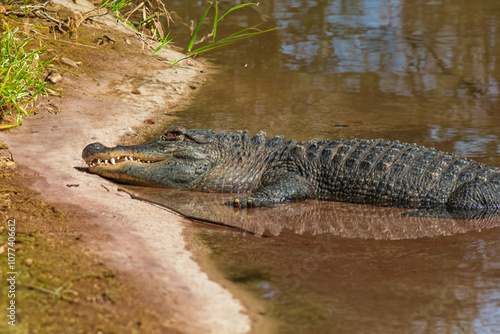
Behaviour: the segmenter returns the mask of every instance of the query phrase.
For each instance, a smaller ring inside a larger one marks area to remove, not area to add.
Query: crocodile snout
[[[108,148],[104,145],[100,143],[96,142],[88,145],[85,147],[82,153],[82,158],[87,161],[90,157],[92,157],[106,149]]]

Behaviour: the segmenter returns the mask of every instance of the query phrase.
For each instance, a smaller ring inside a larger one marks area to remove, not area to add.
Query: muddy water
[[[417,143],[456,153],[500,167],[500,94],[500,2],[496,0],[470,1],[399,1],[395,0],[305,1],[263,1],[258,11],[248,10],[234,16],[219,33],[231,32],[239,27],[266,21],[261,27],[278,26],[277,31],[210,54],[220,70],[201,90],[196,99],[187,108],[177,111],[180,126],[228,131],[247,129],[254,134],[261,129],[270,135],[283,134],[289,139],[382,138]],[[212,259],[227,277],[253,293],[266,305],[261,319],[278,319],[280,333],[500,333],[500,229],[498,220],[468,221],[401,217],[401,210],[334,203],[298,203],[278,209],[236,212],[220,205],[226,199],[217,195],[190,194],[182,193],[147,194],[204,219],[222,221],[239,228],[225,231],[205,230],[200,236],[212,249]],[[172,2],[185,24],[204,13],[197,1]]]
[[[375,207],[322,201],[310,201],[261,210],[239,210],[222,204],[235,197],[231,194],[207,194],[187,191],[129,187],[134,192],[179,211],[201,224],[200,238],[211,250],[210,257],[225,276],[258,298],[261,304],[261,314],[256,317],[256,333],[269,320],[278,320],[277,333],[426,333],[495,333],[500,327],[500,217],[476,220],[437,219],[401,216],[405,209]]]

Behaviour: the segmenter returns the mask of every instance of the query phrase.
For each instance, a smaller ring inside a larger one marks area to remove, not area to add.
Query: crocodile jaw
[[[155,143],[133,146],[119,146],[112,148],[107,147],[99,143],[94,143],[86,146],[81,155],[89,167],[89,172],[94,173],[121,183],[160,187],[181,187],[186,188],[191,186],[211,168],[211,163],[205,159],[203,155],[196,152],[189,155],[183,154],[184,151],[178,149],[178,145],[173,145],[170,149],[163,147],[158,147]]]
[[[145,177],[141,177],[142,174],[147,175],[160,168],[159,164],[168,160],[171,156],[169,155],[152,157],[139,153],[129,147],[121,147],[109,148],[99,143],[95,143],[87,146],[83,151],[82,156],[89,168],[89,171],[104,177],[114,179],[122,182],[146,185],[158,185],[154,182],[152,182]],[[137,173],[138,169],[141,172]]]

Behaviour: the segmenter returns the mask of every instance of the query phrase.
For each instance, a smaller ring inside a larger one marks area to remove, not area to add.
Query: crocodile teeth
[[[133,161],[145,163],[149,164],[153,162],[154,161],[148,160],[142,160],[138,158],[135,158],[131,156],[126,156],[122,157],[120,156],[116,156],[118,157],[109,158],[111,159],[102,160],[98,158],[88,162],[87,164],[91,167],[95,167],[95,166],[112,164],[113,165],[117,164],[121,162]]]

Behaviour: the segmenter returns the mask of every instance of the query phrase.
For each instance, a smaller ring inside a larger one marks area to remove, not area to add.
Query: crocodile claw
[[[269,207],[273,207],[274,203],[270,200],[266,198],[264,198],[260,196],[245,196],[247,197],[243,197],[237,198],[233,201],[226,202],[225,204],[237,208],[241,209],[248,208]]]

